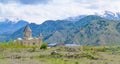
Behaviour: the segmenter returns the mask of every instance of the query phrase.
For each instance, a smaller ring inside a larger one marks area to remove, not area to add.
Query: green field
[[[64,46],[60,47],[56,47],[44,49],[40,49],[39,47],[31,47],[19,46],[14,44],[14,47],[13,44],[8,44],[2,43],[4,44],[0,44],[0,64],[119,64],[120,62],[120,47],[118,46],[104,46],[106,47],[98,46],[87,46],[71,47],[66,47]]]

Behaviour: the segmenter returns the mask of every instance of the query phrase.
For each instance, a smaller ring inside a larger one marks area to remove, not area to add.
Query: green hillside
[[[43,41],[47,43],[76,43],[82,45],[116,45],[120,44],[120,28],[119,30],[120,26],[120,21],[110,20],[105,19],[101,17],[93,15],[88,15],[90,16],[87,16],[77,21],[73,21],[59,20],[54,21],[50,20],[47,21],[42,24],[38,25],[33,23],[31,24],[30,25],[31,28],[33,33],[33,37],[37,37],[39,33],[42,33],[43,35]],[[22,36],[23,30],[25,28],[21,28],[21,29],[12,34],[9,38],[13,39],[13,40],[19,37],[24,37]]]

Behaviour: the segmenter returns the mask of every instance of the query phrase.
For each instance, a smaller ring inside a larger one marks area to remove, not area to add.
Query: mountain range
[[[19,22],[14,23],[8,20],[7,21],[9,22],[1,22],[0,25],[0,38],[2,42],[4,40],[9,41],[10,39],[15,40],[17,38],[23,38],[23,32],[24,28],[28,23],[30,27],[31,28],[33,33],[33,37],[36,37],[40,34],[38,33],[42,33],[43,37],[43,41],[47,43],[76,43],[82,45],[104,45],[102,44],[111,45],[116,45],[120,44],[120,13],[113,13],[109,11],[105,11],[104,15],[97,15],[99,14],[91,15],[82,15],[75,17],[70,17],[66,19],[62,20],[55,20],[57,21],[52,20],[48,20],[41,24],[30,23],[30,25],[27,21],[21,20],[17,21]],[[7,36],[3,35],[6,34]],[[3,37],[4,36],[6,37]]]
[[[22,20],[17,21],[19,22],[13,22],[8,19],[3,20],[5,21],[0,21],[0,41],[5,41],[7,38],[9,36],[19,29],[22,28],[22,27],[27,25],[28,23],[29,22]]]

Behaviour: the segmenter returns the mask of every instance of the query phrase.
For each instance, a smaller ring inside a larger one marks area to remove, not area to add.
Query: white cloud
[[[52,20],[63,19],[68,17],[80,15],[85,14],[92,14],[96,12],[98,12],[98,13],[105,10],[116,12],[117,10],[117,12],[120,11],[120,7],[119,5],[120,1],[118,0],[104,0],[106,1],[102,0],[92,0],[94,1],[88,0],[54,0],[46,4],[40,4],[32,5],[28,5],[17,3],[18,2],[3,4],[5,3],[0,3],[0,17],[9,18],[11,19],[18,18],[31,22],[40,23],[44,22],[46,20]]]

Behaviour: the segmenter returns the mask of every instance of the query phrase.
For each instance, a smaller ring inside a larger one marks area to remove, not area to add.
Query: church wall
[[[35,46],[33,45],[37,46],[40,46],[42,42],[41,40],[37,39],[32,39],[30,40],[17,40],[17,44],[18,42],[20,45],[31,46]]]
[[[33,38],[32,40],[32,31],[29,26],[30,25],[27,25],[24,30],[24,35],[23,39],[19,40],[20,39],[15,40],[21,45],[30,46],[40,46],[42,42],[42,34],[38,35],[41,37],[37,38]],[[30,40],[29,41],[29,39],[30,39]]]

